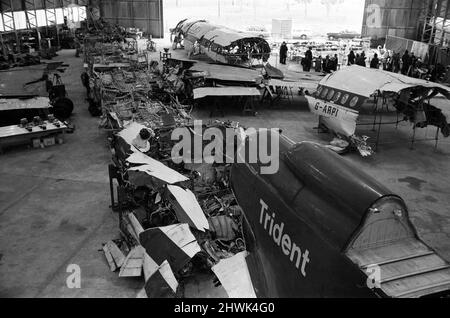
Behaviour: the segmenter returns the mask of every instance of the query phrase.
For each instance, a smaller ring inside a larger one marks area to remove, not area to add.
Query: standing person
[[[386,50],[383,56],[382,61],[383,69],[385,72],[388,68],[388,64],[390,60],[390,55],[388,50]]]
[[[304,69],[305,72],[310,72],[310,71],[312,64],[313,57],[311,47],[309,47],[305,54]]]
[[[80,55],[81,49],[81,45],[80,41],[76,36],[74,39],[74,44],[76,52],[75,53],[75,57],[79,57]]]
[[[322,56],[320,55],[317,59],[316,57],[315,66],[315,72],[321,72],[322,70]]]
[[[388,53],[388,54],[386,62],[386,71],[392,72],[393,70],[393,54],[395,53],[387,51],[389,52]]]
[[[280,63],[284,65],[286,64],[286,63],[288,48],[286,44],[286,42],[283,42],[280,48]]]
[[[81,80],[84,87],[86,88],[87,98],[88,100],[90,97],[90,91],[91,93],[90,84],[90,78],[87,72],[85,70],[81,75]]]
[[[415,71],[415,70],[418,66],[418,59],[415,55],[414,52],[411,52],[411,54],[410,58],[411,62],[410,70],[407,74],[412,76]]]
[[[338,54],[336,54],[334,55],[333,66],[333,71],[337,71],[339,65],[339,61]]]
[[[330,68],[329,70],[330,63],[330,59],[328,54],[325,59],[324,61],[323,59],[323,72],[328,73],[330,73]]]
[[[377,69],[379,69],[379,66],[380,62],[378,58],[378,54],[376,53],[375,52],[373,59],[372,59],[370,64],[370,68]]]
[[[394,73],[398,73],[400,70],[401,69],[400,64],[400,54],[398,53],[394,53],[392,60],[392,70]]]
[[[354,64],[355,64],[355,54],[353,50],[352,49],[348,55],[348,65],[350,66]]]
[[[358,64],[359,65],[363,67],[366,67],[366,59],[365,52],[362,52],[360,56],[360,60]]]
[[[402,55],[402,60],[403,64],[401,72],[403,75],[407,75],[408,72],[411,65],[411,58],[410,58],[408,50],[405,50],[405,52],[403,56]]]

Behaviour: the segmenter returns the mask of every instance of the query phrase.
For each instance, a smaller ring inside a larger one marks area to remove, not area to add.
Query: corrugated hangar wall
[[[126,1],[110,0],[100,0],[99,3],[101,17],[106,21],[124,26],[125,27],[136,27],[152,35],[153,38],[164,38],[163,11],[163,0],[130,0]]]
[[[66,6],[70,4],[87,5],[89,0],[0,0],[0,12],[9,11],[21,11],[29,9],[34,11],[34,9],[38,10],[47,8],[60,7]]]
[[[388,35],[407,38],[410,39],[416,39],[420,31],[420,22],[424,9],[424,0],[366,0],[365,5],[365,9],[362,32],[363,37],[371,37],[375,39],[380,38],[384,38]]]

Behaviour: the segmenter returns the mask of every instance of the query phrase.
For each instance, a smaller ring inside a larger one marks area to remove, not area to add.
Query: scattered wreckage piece
[[[126,222],[125,227],[128,231],[128,234],[130,234],[134,240],[135,244],[139,243],[139,237],[140,235],[144,230],[141,224],[133,213],[125,213],[122,217],[121,221]]]
[[[145,290],[148,298],[173,298],[177,297],[177,292],[179,284],[173,272],[169,262],[166,259],[159,267],[158,265],[157,271],[150,276],[146,281],[145,286]]]
[[[151,258],[157,263],[162,264],[166,259],[177,274],[185,267],[196,254],[201,252],[201,248],[198,244],[196,239],[189,228],[189,224],[176,224],[167,227],[153,228],[145,230],[140,236],[140,241],[142,245]]]
[[[177,169],[191,175],[200,170],[201,178],[190,179],[139,151],[133,145],[133,140],[144,126],[133,122],[118,134],[114,147],[115,160],[125,179],[125,188],[130,197],[136,197],[136,202],[130,206],[140,205],[140,210],[123,212],[121,229],[130,245],[142,245],[151,261],[150,271],[144,263],[144,276],[149,276],[146,272],[152,272],[156,266],[167,260],[177,278],[183,279],[192,275],[197,270],[208,270],[222,259],[228,258],[246,249],[239,223],[241,214],[229,189],[229,181],[227,181],[227,165],[209,166],[191,164],[179,165]],[[157,215],[170,212],[177,218],[164,225],[153,227],[161,218]],[[146,285],[161,286],[163,291],[168,285],[157,275],[150,284],[146,279]],[[205,209],[205,198],[212,198],[216,204]],[[171,172],[159,177],[152,172],[163,170]],[[213,127],[226,128],[227,125],[216,123]],[[163,294],[173,295],[168,288]],[[213,230],[210,224],[216,227]],[[138,239],[135,237],[141,232]],[[169,149],[159,151],[171,151]]]
[[[123,262],[119,273],[119,277],[140,277],[142,274],[142,270],[144,262],[144,258],[145,250],[142,246],[138,245],[133,248],[129,253]]]
[[[215,274],[226,291],[229,297],[238,299],[241,298],[256,298],[256,296],[249,271],[248,269],[246,260],[247,252],[245,251],[237,254],[229,258],[220,260],[216,265],[212,267],[212,270]]]
[[[179,173],[163,164],[157,161],[154,162],[156,163],[144,165],[128,169],[130,180],[136,185],[151,185],[152,181],[149,182],[145,176],[146,175],[156,179],[158,179],[154,181],[159,181],[165,184],[173,184],[189,180],[187,177],[185,177]],[[153,188],[159,188],[156,184]],[[142,173],[146,174],[143,176]]]
[[[165,298],[169,297],[171,298],[176,297],[179,284],[172,270],[168,261],[166,260],[159,266],[144,250],[143,253],[144,257],[143,268],[145,282],[143,290],[138,294],[138,298]]]
[[[203,232],[209,229],[209,225],[204,213],[193,192],[188,189],[184,189],[178,186],[168,185],[167,188],[170,193],[168,196],[168,200],[172,205],[177,215],[177,219],[182,223],[188,223],[191,227]]]
[[[113,272],[117,270],[117,265],[116,265],[112,256],[106,245],[104,245],[103,250],[109,266],[111,271]]]
[[[236,239],[236,234],[239,230],[237,223],[233,219],[228,216],[224,215],[219,215],[212,217],[208,218],[209,225],[210,229],[215,235],[217,239],[227,241],[232,241]]]
[[[115,271],[122,266],[125,260],[125,257],[122,252],[118,247],[113,241],[109,241],[103,246],[103,250],[111,270],[113,272]]]

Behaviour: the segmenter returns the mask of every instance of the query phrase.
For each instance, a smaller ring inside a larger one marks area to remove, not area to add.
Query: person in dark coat
[[[86,89],[87,94],[87,98],[90,98],[90,78],[87,72],[83,72],[81,75],[81,80],[83,85]]]
[[[322,70],[322,56],[318,56],[320,57],[316,58],[315,63],[315,71],[317,72],[321,72]]]
[[[375,53],[373,58],[370,63],[370,68],[377,69],[379,69],[379,66],[380,62],[378,58],[378,54]]]
[[[323,72],[328,73],[330,73],[330,67],[331,65],[329,55],[327,55],[325,59],[324,61],[323,59],[323,68],[322,66]]]
[[[407,49],[402,57],[402,62],[403,64],[401,72],[403,75],[407,75],[408,72],[411,65],[411,58],[410,58],[408,50]]]
[[[311,47],[306,51],[303,66],[303,70],[306,72],[310,72],[310,71],[312,64],[313,57]]]
[[[410,57],[411,63],[411,65],[413,69],[417,67],[418,62],[418,58],[415,56],[414,52],[412,52]]]
[[[280,48],[280,63],[284,65],[286,64],[286,63],[288,48],[286,44],[286,42],[283,42]]]
[[[394,53],[392,60],[392,72],[397,73],[400,71],[400,53]]]
[[[335,54],[332,62],[332,67],[333,65],[332,69],[333,71],[337,71],[339,64],[339,58],[337,54]]]
[[[355,64],[355,58],[356,58],[355,54],[353,50],[351,50],[348,56],[348,65],[350,66],[354,64]]]
[[[362,52],[358,59],[356,60],[356,64],[363,67],[366,67],[366,61],[365,52]]]

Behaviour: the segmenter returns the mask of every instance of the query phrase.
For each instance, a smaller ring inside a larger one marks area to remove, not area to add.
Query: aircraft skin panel
[[[365,286],[367,277],[347,258],[336,247],[329,244],[305,222],[297,217],[302,211],[294,211],[296,207],[288,205],[269,184],[252,172],[248,165],[234,165],[232,172],[233,188],[238,202],[242,207],[251,230],[255,236],[254,246],[248,246],[250,254],[254,253],[253,262],[249,259],[248,265],[252,278],[262,274],[265,278],[253,281],[258,297],[373,297],[374,293]],[[255,179],[254,183],[249,186],[247,180]],[[268,208],[261,214],[263,206]],[[266,222],[266,215],[271,216]],[[256,260],[261,263],[255,265]]]
[[[270,298],[283,297],[348,297],[352,298],[387,297],[419,297],[447,291],[450,285],[450,266],[419,239],[409,219],[406,206],[401,198],[393,194],[385,187],[332,152],[318,145],[310,143],[293,144],[281,136],[280,143],[280,164],[278,172],[273,175],[259,174],[259,164],[234,164],[231,171],[231,186],[237,201],[244,213],[244,235],[248,253],[247,264],[257,296]],[[379,287],[374,281],[372,265],[379,267],[381,275]]]
[[[409,112],[404,110],[404,103],[411,104],[407,107],[417,115],[415,119],[417,124],[419,118],[427,113],[426,108],[424,113],[422,106],[408,96],[412,93],[425,100],[429,100],[439,94],[445,95],[446,101],[437,107],[444,115],[444,121],[436,125],[433,120],[431,125],[439,127],[444,136],[448,137],[448,129],[443,129],[442,126],[446,127],[449,117],[445,114],[450,108],[450,88],[446,86],[421,79],[417,79],[390,72],[353,65],[328,75],[321,80],[313,97],[308,97],[310,111],[319,116],[321,124],[325,126],[332,131],[350,139],[355,134],[359,111],[364,108],[366,109],[376,107],[373,103],[374,97],[389,96],[389,102],[400,112],[410,118]]]
[[[431,89],[435,89],[447,96],[450,96],[450,89],[444,85],[426,81],[427,80],[418,79],[399,74],[394,73],[381,70],[367,68],[355,65],[353,65],[325,77],[320,83],[321,86],[325,86],[331,88],[348,92],[369,98],[378,91],[399,92],[399,90],[414,87],[426,87]],[[351,77],[351,81],[347,80]]]
[[[339,206],[342,210],[340,213],[348,215],[352,220],[354,228],[353,231],[359,226],[365,216],[367,209],[376,201],[382,197],[392,195],[392,192],[383,185],[362,171],[353,166],[347,161],[332,151],[317,144],[304,142],[296,145],[287,152],[285,161],[298,178],[304,182],[307,188],[318,194],[325,201],[327,197],[330,204]],[[347,238],[351,233],[346,233]]]

